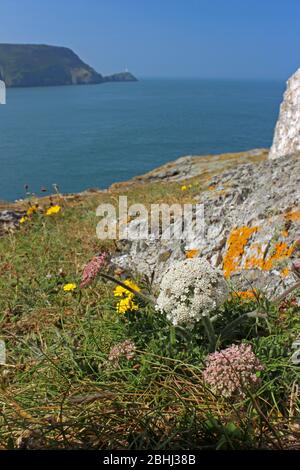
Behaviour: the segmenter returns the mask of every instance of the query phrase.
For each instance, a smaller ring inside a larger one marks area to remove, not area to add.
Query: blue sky
[[[40,43],[69,46],[85,61],[101,73],[106,74],[123,70],[125,65],[139,77],[192,77],[215,78],[267,78],[285,79],[300,66],[300,0],[294,0],[80,0],[0,0],[0,42],[23,43]]]

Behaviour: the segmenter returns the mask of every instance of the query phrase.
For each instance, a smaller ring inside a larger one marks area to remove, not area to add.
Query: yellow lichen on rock
[[[291,211],[287,212],[285,216],[286,220],[294,222],[295,221],[300,220],[300,211]]]
[[[232,295],[233,298],[239,298],[243,300],[255,300],[258,296],[258,291],[257,293],[255,289],[254,290],[240,291],[234,292]]]
[[[274,247],[272,251],[270,256],[266,257],[262,256],[251,256],[246,259],[245,264],[245,269],[257,269],[257,268],[268,271],[272,269],[277,263],[281,261],[285,258],[289,258],[292,254],[294,250],[294,245],[289,246],[284,242],[278,242]]]
[[[286,277],[288,276],[290,271],[288,267],[284,267],[286,268],[282,269],[281,274],[280,272],[281,277],[285,278]]]
[[[191,259],[199,255],[200,251],[199,249],[189,249],[191,250],[187,250],[185,253],[187,259]]]
[[[240,261],[244,252],[245,247],[253,233],[255,233],[258,229],[258,227],[251,227],[244,226],[233,229],[230,234],[227,243],[228,247],[227,251],[224,256],[223,261],[223,267],[224,275],[227,279],[233,273],[238,270]]]

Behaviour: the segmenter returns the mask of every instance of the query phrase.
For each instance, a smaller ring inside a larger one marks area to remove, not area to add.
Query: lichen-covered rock
[[[248,164],[239,166],[211,179],[208,188],[197,195],[197,203],[204,203],[205,223],[204,235],[195,233],[194,238],[177,240],[173,238],[167,240],[154,235],[147,240],[128,241],[123,255],[115,259],[116,263],[127,269],[133,269],[154,279],[157,284],[161,281],[163,274],[175,260],[196,256],[204,257],[214,266],[222,269],[225,277],[229,280],[238,281],[240,288],[249,289],[249,280],[270,293],[278,293],[296,281],[291,271],[291,260],[299,258],[300,242],[300,155],[291,155],[284,159],[271,160],[258,164]]]
[[[300,152],[300,67],[295,74],[288,80],[286,91],[284,95],[284,99],[281,105],[279,118],[276,125],[273,143],[269,155],[269,159],[276,159],[296,152]]]
[[[1,235],[10,231],[14,229],[19,226],[19,222],[24,212],[18,212],[11,210],[2,210],[4,211],[0,211],[0,235]]]

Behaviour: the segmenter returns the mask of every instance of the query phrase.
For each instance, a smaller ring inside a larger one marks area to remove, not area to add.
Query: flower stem
[[[209,317],[203,317],[202,320],[206,333],[207,336],[209,341],[210,349],[211,352],[215,350],[217,340],[214,328],[212,323]]]
[[[151,297],[144,294],[127,285],[123,282],[119,280],[114,277],[109,275],[102,272],[100,272],[99,275],[104,278],[119,285],[125,289],[131,292],[138,297],[139,297],[147,303],[155,304],[155,300],[151,295]]]
[[[171,347],[174,347],[176,343],[176,333],[175,328],[172,324],[170,327],[170,341]]]

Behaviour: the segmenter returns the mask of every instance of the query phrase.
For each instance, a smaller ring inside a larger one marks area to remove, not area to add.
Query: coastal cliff
[[[300,151],[300,67],[290,78],[287,83],[287,87],[285,92],[283,101],[280,108],[279,118],[276,125],[273,142],[269,156],[270,159],[274,159],[286,156],[292,153]]]
[[[69,48],[44,45],[28,45],[6,44],[0,44],[0,77],[5,83],[7,87],[23,87],[46,86],[68,85],[89,84],[96,84],[117,81],[136,81],[136,78],[128,72],[120,73],[105,77],[84,62]]]
[[[300,347],[300,152],[269,160],[267,149],[256,149],[247,152],[201,156],[186,156],[127,182],[115,184],[106,190],[88,190],[79,194],[61,195],[55,185],[55,193],[40,199],[27,192],[27,199],[11,204],[0,204],[0,241],[0,291],[2,360],[2,411],[0,415],[1,449],[136,449],[221,449],[299,449],[300,435],[299,379]],[[187,204],[204,205],[204,232],[188,217],[188,229],[193,229],[193,237],[174,236],[174,226],[185,226],[184,214],[175,210]],[[99,219],[105,213],[109,214],[107,221],[123,227],[128,224],[129,237],[115,240],[115,233],[108,233],[109,237],[97,238]],[[156,218],[149,234],[147,224],[153,204],[167,206],[169,234]],[[121,196],[126,196],[132,211],[122,215],[117,211]]]
[[[145,203],[160,202],[183,204],[187,202],[203,204],[206,228],[205,237],[196,234],[193,239],[188,238],[164,237],[163,233],[154,239],[142,240],[137,236],[119,245],[119,253],[115,258],[114,262],[123,269],[133,269],[148,276],[159,283],[164,273],[175,260],[185,259],[186,252],[192,252],[195,256],[207,259],[212,266],[222,269],[225,277],[236,281],[240,288],[246,288],[250,278],[256,286],[267,286],[270,291],[282,290],[290,285],[294,280],[290,261],[299,257],[300,237],[300,153],[295,151],[281,159],[282,154],[277,152],[275,148],[284,148],[283,144],[290,137],[287,116],[285,116],[286,127],[279,133],[275,131],[275,143],[270,154],[268,149],[256,149],[246,152],[216,155],[182,157],[176,160],[126,182],[116,183],[106,191],[88,191],[81,194],[65,196],[68,200],[76,202],[96,198],[99,204],[103,198],[115,198],[119,195],[134,195],[135,200],[142,198]],[[15,214],[16,204],[6,208],[13,212],[0,213],[1,228],[17,226],[22,213],[22,202],[19,215]],[[134,219],[128,224],[132,235],[137,234],[143,221]],[[286,100],[294,102],[292,92],[298,88],[293,86],[285,95],[281,110],[286,109]],[[294,139],[289,139],[289,148],[297,150],[297,131]]]

